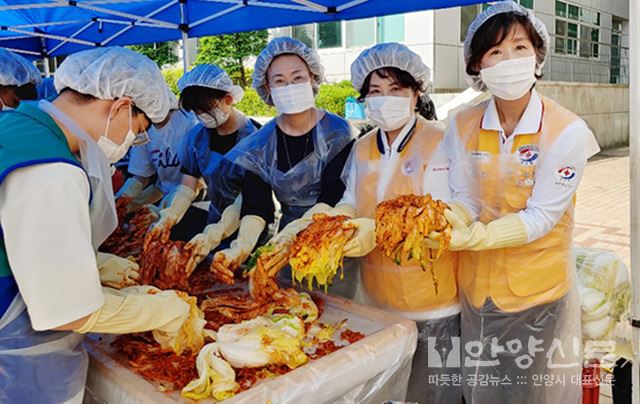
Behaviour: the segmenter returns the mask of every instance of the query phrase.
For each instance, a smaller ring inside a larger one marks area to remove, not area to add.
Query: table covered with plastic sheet
[[[261,381],[250,389],[223,401],[227,403],[377,403],[387,400],[404,400],[411,368],[411,360],[416,347],[417,331],[414,322],[376,309],[354,303],[343,298],[319,294],[325,303],[320,322],[328,323],[347,319],[347,328],[365,334],[365,338],[319,359],[311,361],[302,366],[276,378]],[[86,339],[85,345],[90,355],[90,367],[87,382],[87,393],[92,395],[99,402],[125,404],[132,403],[164,403],[191,402],[182,398],[178,392],[162,393],[157,386],[134,373],[111,347],[112,336],[91,336]],[[216,402],[211,399],[199,401],[203,404]]]

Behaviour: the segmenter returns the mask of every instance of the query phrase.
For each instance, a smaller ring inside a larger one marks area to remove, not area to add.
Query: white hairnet
[[[231,94],[235,103],[240,102],[244,95],[244,90],[239,86],[234,84],[226,72],[218,66],[211,64],[196,65],[196,67],[181,77],[177,84],[180,92],[189,87],[196,86],[209,88],[226,92]]]
[[[119,47],[103,47],[80,52],[68,56],[55,73],[55,88],[59,92],[66,88],[104,100],[111,100],[121,97],[129,97],[138,108],[142,110],[153,123],[159,123],[165,119],[172,104],[174,97],[166,83],[157,65],[147,57],[134,51]]]
[[[259,55],[256,61],[253,74],[253,86],[264,102],[270,105],[274,105],[268,89],[267,71],[273,60],[278,56],[285,54],[293,54],[302,58],[309,68],[311,75],[311,83],[315,94],[317,94],[319,88],[319,84],[324,80],[324,70],[317,52],[300,41],[289,37],[279,37],[270,41],[268,45],[262,51]]]
[[[548,33],[546,25],[534,15],[532,11],[512,1],[500,1],[487,9],[476,17],[469,27],[464,43],[464,52],[465,64],[468,64],[471,57],[471,44],[476,33],[481,26],[491,18],[499,14],[508,13],[515,13],[527,17],[530,21],[543,42],[543,48],[536,52],[537,61],[536,74],[541,75],[550,46],[550,37]],[[468,76],[468,80],[474,89],[485,92],[486,88],[479,75]]]
[[[31,62],[19,55],[11,52],[4,49],[0,48],[0,85],[5,86],[22,86],[29,83],[36,85],[40,84],[41,78],[39,70]]]
[[[423,91],[428,91],[431,87],[429,67],[425,65],[419,55],[410,50],[407,46],[397,43],[382,43],[376,45],[361,52],[357,59],[351,64],[351,80],[355,89],[359,91],[361,90],[365,80],[371,72],[384,67],[394,67],[407,72],[417,80],[423,82]]]

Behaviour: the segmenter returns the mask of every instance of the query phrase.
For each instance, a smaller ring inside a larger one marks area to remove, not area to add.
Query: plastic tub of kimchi
[[[317,292],[300,293],[301,308],[288,304],[266,307],[250,303],[245,287],[218,288],[197,294],[198,302],[207,322],[205,343],[197,353],[184,352],[179,355],[160,346],[151,333],[131,334],[123,336],[90,334],[85,340],[85,347],[91,356],[86,388],[94,401],[108,403],[241,403],[327,403],[340,402],[377,403],[387,400],[404,400],[417,338],[415,322],[345,299]]]

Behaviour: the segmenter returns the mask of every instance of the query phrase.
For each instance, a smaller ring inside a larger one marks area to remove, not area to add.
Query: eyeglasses
[[[136,134],[132,144],[132,146],[141,146],[146,144],[150,142],[150,138],[147,131],[148,129],[151,125],[151,121],[149,121],[149,124],[144,126],[144,128],[141,132]],[[144,117],[144,116],[141,112],[140,114],[136,116],[136,118],[141,115]]]

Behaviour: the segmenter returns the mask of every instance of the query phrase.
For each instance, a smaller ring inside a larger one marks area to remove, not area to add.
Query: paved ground
[[[577,193],[577,199],[574,237],[577,245],[611,250],[621,257],[628,266],[630,261],[630,225],[629,162],[629,149],[620,149],[601,153],[588,163],[586,171]],[[612,404],[610,386],[601,386],[600,404]]]
[[[628,149],[619,149],[602,153],[588,163],[587,168],[577,193],[577,199],[574,235],[576,244],[581,246],[608,249],[613,251],[629,265],[630,228],[629,217],[630,198],[629,193],[629,164]]]

